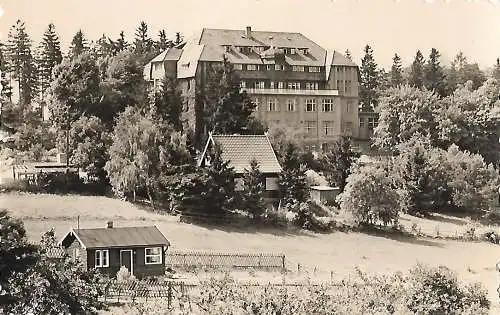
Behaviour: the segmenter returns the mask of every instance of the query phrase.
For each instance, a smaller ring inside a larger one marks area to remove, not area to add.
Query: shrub
[[[135,276],[133,276],[125,266],[121,266],[121,267],[117,273],[116,276],[117,281],[121,282],[125,282],[132,281],[136,280]]]
[[[344,192],[336,198],[344,212],[351,213],[356,224],[367,224],[371,225],[380,222],[386,225],[397,225],[399,213],[398,213],[400,198],[389,179],[386,171],[376,166],[369,165],[365,166],[355,166],[353,171],[348,178]]]
[[[289,221],[287,218],[286,212],[282,210],[268,209],[265,210],[265,211],[261,218],[262,218],[261,224],[268,225],[274,227],[281,228],[285,228],[289,225]]]

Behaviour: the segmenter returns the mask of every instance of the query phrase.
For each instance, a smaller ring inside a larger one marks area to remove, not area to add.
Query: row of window
[[[254,51],[258,53],[260,53],[268,49],[269,49],[269,47],[263,46],[236,46],[235,49],[239,51],[241,53],[248,54]],[[309,53],[307,48],[299,48],[279,47],[284,50],[283,51],[284,54],[294,54],[301,53],[305,55]],[[230,53],[231,49],[231,45],[225,45],[225,51]]]
[[[333,99],[326,98],[321,101],[321,108],[322,112],[334,112],[334,104]],[[267,108],[266,106],[267,111],[273,112],[280,111],[278,99],[274,98],[270,98],[267,102]],[[317,112],[317,104],[316,99],[305,99],[305,105],[304,110],[307,112]],[[287,99],[285,105],[286,103],[286,111],[293,112],[297,110],[297,99]],[[345,109],[346,112],[350,112],[351,104],[347,103],[346,102]],[[260,106],[260,101],[257,97],[253,102],[258,106]]]
[[[291,89],[299,89],[314,90],[318,90],[319,86],[318,82],[276,82],[272,81],[268,83],[270,89],[286,89],[284,88]],[[251,85],[244,81],[240,81],[240,87],[245,88],[250,87],[248,88],[262,89],[266,88],[266,81],[256,81]]]
[[[351,93],[352,91],[352,81],[350,80],[338,80],[336,81],[337,85],[337,90],[342,91],[345,93]]]
[[[365,123],[368,128],[374,128],[377,126],[378,122],[377,118],[371,117],[366,118],[368,119],[363,118],[359,118],[359,124],[360,128],[361,128],[365,127]]]
[[[162,247],[153,247],[151,248],[145,248],[145,264],[162,264]],[[102,267],[109,267],[109,250],[95,250],[95,268]]]
[[[278,71],[284,71],[289,68],[284,66],[285,65],[277,64],[272,65],[270,64],[266,65],[248,64],[245,65],[241,64],[234,64],[234,69],[242,71],[242,70],[251,71],[262,71],[266,70],[269,71],[273,70]],[[316,73],[320,72],[321,68],[318,66],[311,66],[307,67],[303,66],[292,66],[290,71],[299,72],[305,72],[307,68],[307,72]]]

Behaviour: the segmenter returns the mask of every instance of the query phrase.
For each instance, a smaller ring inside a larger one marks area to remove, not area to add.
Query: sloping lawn
[[[298,231],[288,232],[276,230],[242,229],[218,227],[210,228],[182,223],[175,217],[152,213],[127,202],[101,197],[39,195],[11,193],[0,195],[0,208],[8,208],[16,217],[23,218],[30,240],[38,241],[42,232],[54,227],[59,237],[71,227],[76,227],[77,216],[80,216],[80,228],[105,227],[107,221],[113,219],[115,226],[156,225],[172,243],[172,248],[183,250],[189,249],[212,250],[226,252],[261,252],[282,253],[286,254],[288,267],[296,273],[297,264],[301,263],[301,273],[307,272],[311,277],[324,280],[339,279],[349,276],[357,268],[367,272],[382,273],[407,270],[419,262],[435,266],[444,265],[456,271],[460,279],[468,281],[481,281],[488,290],[490,299],[493,304],[492,314],[500,312],[496,290],[500,281],[500,274],[495,269],[495,265],[500,259],[500,247],[494,244],[424,239],[413,239],[355,233],[346,233],[316,234]],[[414,219],[421,226],[435,226],[438,222],[421,219]],[[453,220],[447,218],[446,223],[447,229],[453,230]],[[456,223],[458,228],[464,226],[461,221]],[[412,217],[404,217],[411,222]]]

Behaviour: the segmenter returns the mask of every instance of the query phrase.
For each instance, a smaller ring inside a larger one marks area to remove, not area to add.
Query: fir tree
[[[70,58],[74,58],[89,50],[89,45],[87,40],[82,30],[79,30],[72,39],[70,49]]]
[[[343,137],[333,143],[329,152],[325,153],[322,159],[322,165],[328,181],[331,186],[338,187],[340,188],[340,192],[343,192],[347,182],[347,179],[351,172],[351,167],[359,156],[358,153],[353,151],[351,147],[351,139],[348,137]]]
[[[361,104],[364,110],[372,110],[376,107],[378,102],[377,95],[377,90],[379,86],[379,74],[377,69],[377,65],[375,61],[373,56],[373,52],[372,48],[367,44],[364,49],[365,55],[362,60],[362,64],[360,70],[360,90],[359,95]]]
[[[54,24],[50,23],[47,29],[43,35],[42,42],[40,46],[40,55],[38,59],[39,76],[40,80],[40,89],[42,100],[44,97],[45,93],[49,87],[51,81],[53,77],[52,72],[55,66],[62,62],[62,55],[61,51],[59,38],[55,30]]]
[[[498,58],[497,57],[496,62],[493,72],[492,77],[496,79],[499,83],[500,81],[500,58]]]
[[[176,89],[177,84],[175,79],[165,77],[162,83],[162,90],[155,95],[155,109],[157,113],[164,121],[172,126],[175,130],[180,131],[182,130],[182,125],[181,118],[183,99],[180,91]]]
[[[113,54],[115,55],[124,50],[128,49],[129,45],[129,43],[125,40],[125,36],[123,31],[121,31],[119,35],[119,38],[115,41],[110,41],[113,48]]]
[[[158,36],[158,41],[155,42],[155,47],[156,53],[159,53],[163,51],[172,46],[172,41],[167,38],[166,32],[163,28],[163,30],[160,30]]]
[[[408,82],[410,86],[412,86],[416,87],[420,89],[424,86],[424,71],[425,63],[424,58],[420,50],[418,50],[416,54],[415,58],[412,64],[408,79]]]
[[[137,55],[145,57],[147,59],[146,55],[147,57],[152,51],[153,45],[153,41],[150,37],[149,39],[148,30],[148,26],[146,22],[142,21],[141,22],[135,33],[134,50]]]
[[[445,77],[443,69],[440,64],[439,59],[440,55],[436,48],[432,48],[426,65],[424,69],[424,85],[428,90],[435,91],[438,95],[443,96],[445,95],[445,80],[444,82]]]
[[[174,43],[175,47],[176,46],[182,43],[183,42],[183,38],[180,32],[176,32]]]
[[[391,87],[397,87],[403,84],[404,84],[403,73],[402,64],[400,56],[396,53],[393,58],[393,62],[390,73],[390,83]]]
[[[93,46],[92,49],[92,53],[96,59],[96,60],[107,57],[111,57],[111,56],[115,55],[115,50],[113,45],[110,39],[104,34],[102,34],[102,35],[96,42]]]
[[[306,201],[308,196],[307,183],[304,166],[301,165],[297,148],[292,143],[288,143],[285,152],[285,154],[282,160],[282,164],[283,170],[280,174],[279,179],[280,193],[283,204],[293,204]]]
[[[345,53],[345,57],[351,61],[352,61],[352,57],[351,53],[349,49],[346,49]]]
[[[258,162],[254,159],[250,163],[250,168],[245,170],[243,177],[243,185],[241,193],[242,203],[243,209],[249,212],[254,220],[258,220],[265,211],[266,207],[264,199],[265,187],[264,178],[262,172],[260,171]]]
[[[0,85],[1,83],[0,101],[3,105],[7,101],[11,102],[12,90],[8,74],[9,68],[5,54],[6,46],[2,43],[0,43]],[[1,110],[0,113],[1,116]]]

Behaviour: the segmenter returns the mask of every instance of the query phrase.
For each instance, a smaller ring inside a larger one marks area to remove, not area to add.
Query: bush
[[[352,214],[354,220],[356,224],[365,224],[372,225],[380,222],[385,225],[396,225],[398,221],[399,213],[398,213],[400,198],[389,179],[386,171],[379,167],[370,165],[364,166],[360,166],[356,165],[348,179],[344,192],[337,197],[337,202],[339,202],[342,211]]]
[[[116,276],[117,281],[120,282],[125,282],[134,281],[136,280],[135,276],[133,276],[125,266],[121,266],[121,267],[117,273]]]
[[[286,212],[285,211],[272,209],[267,208],[264,213],[261,217],[262,218],[261,223],[264,225],[268,225],[274,227],[281,228],[285,228],[289,225],[289,221],[287,218]]]

